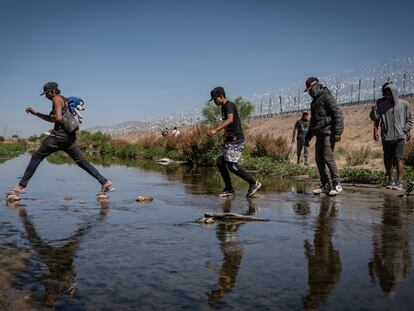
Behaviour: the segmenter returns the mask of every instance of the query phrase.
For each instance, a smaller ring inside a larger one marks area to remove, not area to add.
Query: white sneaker
[[[330,185],[328,184],[321,184],[318,188],[313,190],[314,195],[315,194],[319,194],[323,193],[328,194],[330,191]]]
[[[389,189],[393,189],[395,185],[395,182],[390,180],[388,182],[387,180],[386,188]]]
[[[396,181],[393,186],[392,189],[395,190],[402,191],[403,189],[401,182],[397,181]]]
[[[339,184],[338,184],[334,186],[333,187],[330,191],[329,194],[331,196],[335,196],[341,192],[343,191],[343,189],[341,185]]]

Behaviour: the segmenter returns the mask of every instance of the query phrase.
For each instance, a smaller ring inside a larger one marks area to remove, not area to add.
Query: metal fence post
[[[280,108],[280,114],[283,112],[282,107],[282,96],[279,96]]]
[[[272,100],[270,96],[269,100],[268,111],[268,116],[272,115],[271,114],[271,108]]]
[[[350,103],[354,102],[353,101],[353,84],[351,84],[351,92]]]
[[[404,73],[403,80],[403,94],[401,95],[405,96],[406,86],[406,73]]]

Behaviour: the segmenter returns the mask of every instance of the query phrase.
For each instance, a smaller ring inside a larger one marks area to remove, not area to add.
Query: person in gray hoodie
[[[410,104],[406,101],[399,98],[398,95],[398,88],[393,84],[388,84],[384,89],[384,102],[378,107],[374,105],[370,114],[371,121],[380,121],[381,129],[381,134],[384,156],[384,163],[387,179],[387,188],[398,190],[402,190],[401,182],[403,177],[403,157],[405,141],[411,130],[413,123]],[[397,170],[397,178],[394,182],[392,179],[393,175],[393,164],[395,163]]]

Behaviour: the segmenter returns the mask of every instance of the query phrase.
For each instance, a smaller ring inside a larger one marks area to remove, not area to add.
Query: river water
[[[57,310],[291,310],[412,310],[414,306],[414,278],[412,253],[414,249],[414,205],[395,196],[378,193],[348,191],[334,198],[311,195],[312,184],[265,178],[260,198],[245,199],[246,184],[236,183],[237,195],[232,199],[222,199],[213,195],[222,188],[220,178],[214,169],[199,170],[148,165],[137,167],[126,165],[97,166],[102,173],[113,181],[118,190],[112,193],[106,203],[98,203],[94,197],[100,186],[75,165],[44,161],[30,183],[28,191],[18,206],[8,206],[4,203],[0,209],[0,310],[40,310],[52,307]],[[197,224],[193,222],[207,212],[220,212],[224,211],[253,215],[271,219],[267,222]],[[24,155],[0,164],[0,192],[4,193],[17,182],[30,158]],[[136,203],[137,195],[151,195],[156,199],[150,204]]]

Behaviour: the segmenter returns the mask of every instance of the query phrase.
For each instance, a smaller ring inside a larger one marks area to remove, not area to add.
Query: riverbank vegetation
[[[187,162],[188,166],[203,167],[214,167],[221,143],[222,137],[209,137],[207,133],[210,127],[204,126],[193,127],[192,132],[186,132],[178,137],[160,137],[155,134],[149,135],[138,143],[132,144],[117,139],[113,139],[108,135],[100,133],[80,132],[78,136],[78,143],[89,159],[93,159],[105,165],[119,159],[130,162],[141,162],[147,160],[157,160],[161,158],[168,158]],[[273,138],[269,135],[258,135],[254,137],[247,137],[245,150],[241,164],[247,169],[255,173],[274,176],[281,178],[299,176],[307,176],[312,179],[318,179],[318,174],[316,168],[291,163],[290,159],[293,155],[292,145],[283,137]],[[386,180],[383,171],[366,168],[354,167],[347,165],[339,171],[343,182],[354,183],[381,184]],[[65,157],[64,153],[52,157],[53,161],[59,161],[59,157]]]
[[[0,142],[0,157],[6,157],[13,156],[20,153],[24,152],[26,149],[26,142],[23,140],[12,140],[8,141],[4,140]]]

